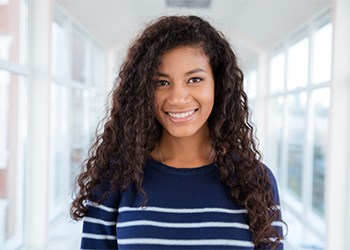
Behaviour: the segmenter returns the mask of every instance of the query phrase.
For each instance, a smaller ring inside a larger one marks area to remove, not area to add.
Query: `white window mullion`
[[[282,127],[284,128],[282,134],[282,148],[283,148],[281,160],[282,176],[281,175],[282,181],[282,186],[285,193],[287,193],[288,169],[287,159],[288,155],[288,151],[287,140],[288,136],[287,109],[287,97],[286,93],[287,87],[287,80],[288,74],[287,70],[288,66],[288,54],[287,52],[288,44],[286,41],[286,45],[283,48],[285,56],[284,57],[284,86],[283,90],[284,90],[283,114]]]
[[[26,147],[19,147],[17,156],[18,166],[23,166],[18,168],[17,176],[18,176],[16,185],[17,187],[17,209],[16,213],[18,217],[17,218],[17,228],[24,228],[24,215],[21,210],[25,207],[24,203],[25,199],[25,193],[23,192],[24,188],[25,180],[25,169],[27,169],[29,164],[26,161],[26,153],[27,155]],[[20,79],[18,107],[19,107],[18,118],[18,131],[17,129],[18,136],[17,140],[19,145],[24,145],[27,138],[27,110],[26,108],[28,104],[27,96],[28,96],[27,88],[28,84],[25,79]],[[16,241],[18,247],[23,241],[24,237],[24,231],[20,229],[18,233],[18,237]]]
[[[311,85],[311,72],[313,60],[312,54],[313,52],[313,33],[312,26],[309,22],[309,43],[308,54],[309,52],[308,58],[309,62],[308,63],[308,76],[306,90],[307,97],[306,112],[306,122],[305,126],[306,130],[306,135],[304,139],[304,146],[303,183],[303,206],[304,204],[303,210],[305,221],[308,225],[310,218],[310,214],[312,211],[312,196],[313,184],[312,186],[313,180],[313,142],[314,144],[313,137],[313,119],[311,107],[310,102],[311,95],[311,91],[309,88]]]
[[[313,222],[310,219],[310,215],[312,212],[312,207],[313,173],[313,126],[312,127],[313,121],[312,112],[310,102],[311,93],[308,90],[307,95],[306,116],[305,125],[306,135],[304,139],[304,148],[303,171],[303,190],[302,195],[303,209],[303,213],[304,223],[306,228]],[[307,241],[307,238],[304,239]],[[304,236],[307,237],[307,235]]]
[[[48,225],[48,196],[49,182],[48,184],[50,157],[50,145],[49,141],[50,133],[50,98],[51,76],[51,60],[50,56],[52,5],[52,1],[30,1],[31,6],[30,25],[31,36],[30,47],[30,65],[31,69],[29,91],[29,131],[28,135],[29,147],[29,159],[30,169],[28,177],[28,196],[27,198],[29,207],[27,217],[26,230],[27,234],[25,247],[30,248],[45,249],[47,245]]]
[[[6,70],[7,71],[13,74],[19,75],[22,76],[27,76],[29,73],[28,67],[27,66],[23,66],[6,61],[0,59],[0,69]]]
[[[288,152],[288,147],[287,143],[288,139],[288,132],[287,113],[287,100],[286,96],[284,96],[283,105],[282,120],[282,124],[284,124],[282,131],[282,140],[281,138],[282,143],[281,145],[282,147],[281,166],[281,183],[282,189],[286,194],[287,192],[288,186],[287,188],[288,168],[287,160]]]

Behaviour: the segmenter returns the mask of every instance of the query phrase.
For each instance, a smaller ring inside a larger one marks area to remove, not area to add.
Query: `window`
[[[105,115],[105,108],[104,104],[106,98],[106,94],[105,90],[106,90],[107,81],[105,77],[107,72],[105,72],[106,68],[104,54],[103,50],[94,43],[92,46],[92,55],[90,71],[91,73],[91,84],[93,87],[93,91],[89,92],[90,98],[96,101],[89,103],[93,116],[90,116],[90,123],[95,125],[90,128],[89,133],[91,134],[91,138],[94,137],[95,128],[98,123],[102,120]]]
[[[320,28],[315,32],[313,44],[314,44],[313,48],[312,69],[312,83],[317,84],[329,81],[331,77],[332,45],[332,27],[331,23],[327,23]]]
[[[8,112],[9,92],[10,76],[9,72],[2,70],[0,72],[0,77],[1,81],[0,86],[0,169],[4,169],[7,164],[8,152],[7,137],[8,139]]]
[[[266,160],[273,168],[277,167],[284,201],[282,201],[297,219],[302,220],[298,227],[297,231],[303,230],[302,240],[297,244],[314,244],[320,246],[318,242],[322,242],[325,231],[324,210],[324,184],[327,153],[326,149],[328,137],[328,125],[330,98],[330,91],[332,44],[332,24],[328,15],[313,21],[298,34],[296,40],[292,37],[280,48],[273,53],[270,60],[270,68],[268,104],[268,123],[267,130],[268,146],[266,150]],[[296,244],[296,240],[290,239]],[[288,230],[293,231],[293,227]]]
[[[255,114],[253,113],[256,108],[256,101],[258,93],[258,79],[257,70],[252,70],[246,74],[244,86],[245,87],[245,91],[248,97],[248,102],[249,108],[251,112],[251,118],[250,116],[251,122],[253,122],[255,125],[256,119]]]
[[[90,122],[90,111],[89,100],[90,98],[88,90],[72,89],[71,94],[71,121],[70,125],[71,135],[70,167],[71,165],[70,174],[70,185],[72,185],[76,174],[80,171],[80,167],[84,157],[86,156],[86,153],[89,146],[90,138],[89,129],[91,125]]]
[[[51,109],[52,113],[51,118],[51,152],[50,186],[51,184],[50,193],[50,208],[49,212],[51,220],[61,213],[62,209],[66,204],[67,197],[69,194],[69,185],[68,181],[69,177],[69,168],[70,164],[69,155],[69,131],[68,122],[69,102],[67,87],[53,83],[51,91]]]
[[[304,152],[305,129],[306,123],[306,92],[301,93],[296,95],[289,95],[287,98],[287,117],[285,126],[287,126],[287,141],[286,145],[287,149],[287,164],[288,168],[287,173],[287,185],[288,189],[297,199],[301,200],[302,196],[302,187],[303,185],[302,180],[303,176]]]
[[[64,21],[59,21],[58,17],[52,24],[52,74],[57,77],[64,77],[68,75],[69,73],[68,54],[68,37],[67,32],[64,26]],[[67,63],[62,63],[62,62],[66,62]]]
[[[28,73],[27,60],[27,1],[23,0],[9,0],[0,2],[0,75],[0,249],[15,248],[21,245],[23,241],[24,215],[23,179],[24,175],[26,150],[27,111],[27,77]]]
[[[17,244],[21,242],[23,223],[23,178],[25,150],[26,127],[26,87],[27,83],[25,78],[4,70],[0,70],[0,81],[2,93],[5,98],[1,100],[0,110],[5,126],[0,129],[8,135],[1,138],[1,147],[0,184],[0,244],[5,244],[10,246],[14,246],[18,240]]]
[[[276,170],[277,178],[281,180],[282,178],[280,165],[282,161],[282,157],[283,153],[282,149],[283,135],[283,130],[284,100],[285,100],[283,96],[277,96],[279,97],[271,98],[268,102],[268,117],[269,125],[267,128],[267,138],[269,138],[268,143],[269,146],[265,152],[265,160],[267,164],[270,168]]]
[[[88,34],[69,18],[60,8],[56,8],[54,12],[54,19],[52,23],[52,62],[53,82],[51,92],[51,107],[52,111],[51,120],[51,143],[50,206],[49,213],[51,222],[65,211],[70,201],[73,183],[76,175],[80,168],[88,150],[89,145],[92,134],[91,130],[96,127],[96,118],[99,114],[94,112],[94,108],[100,103],[96,98],[95,94],[101,87],[101,81],[104,81],[104,63],[105,57],[104,50],[97,46]]]
[[[87,50],[86,43],[87,40],[82,33],[77,30],[76,30],[72,33],[71,40],[71,56],[72,60],[71,61],[71,74],[72,80],[82,83],[86,83],[88,79],[87,79],[86,75],[87,67],[86,68],[87,61],[86,48]]]
[[[285,74],[285,54],[283,53],[279,53],[279,54],[275,56],[271,59],[270,72],[270,87],[271,93],[278,93],[284,90]]]
[[[23,0],[10,0],[0,4],[0,24],[1,22],[0,31],[0,59],[15,64],[26,65],[27,61],[27,22],[28,24],[27,15],[27,1]]]
[[[324,186],[326,159],[326,148],[328,144],[327,140],[328,122],[329,115],[330,97],[330,90],[327,88],[320,88],[322,89],[315,90],[312,94],[310,103],[312,111],[311,121],[313,130],[312,139],[313,143],[312,154],[313,171],[312,176],[313,176],[312,187],[312,208],[318,215],[323,216],[324,214]]]
[[[288,90],[292,90],[299,87],[305,87],[308,82],[308,67],[309,59],[308,61],[309,54],[308,49],[309,51],[309,38],[305,37],[293,45],[288,49],[287,62],[287,84]]]
[[[256,98],[258,93],[257,92],[257,83],[258,85],[257,78],[257,71],[255,70],[251,70],[247,75],[245,80],[246,80],[245,86],[246,88],[246,93],[252,100]]]

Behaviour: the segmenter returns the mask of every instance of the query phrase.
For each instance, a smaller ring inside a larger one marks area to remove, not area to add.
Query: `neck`
[[[190,137],[183,137],[179,138],[171,136],[170,134],[164,131],[159,143],[152,156],[167,165],[176,167],[181,168],[191,168],[205,165],[212,161],[213,155],[210,136],[208,129],[204,134],[198,135],[194,135]]]

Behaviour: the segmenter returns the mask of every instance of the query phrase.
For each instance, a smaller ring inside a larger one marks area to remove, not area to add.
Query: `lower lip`
[[[188,116],[181,118],[176,118],[169,116],[171,115],[166,114],[170,121],[174,123],[183,123],[189,121],[193,118],[197,111],[197,109],[194,113]]]

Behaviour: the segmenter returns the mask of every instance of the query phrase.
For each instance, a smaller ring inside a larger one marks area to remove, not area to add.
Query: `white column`
[[[34,0],[29,2],[30,36],[29,52],[30,64],[29,103],[29,111],[28,156],[29,160],[27,174],[28,185],[27,194],[27,206],[25,236],[25,249],[46,249],[47,244],[48,226],[48,194],[49,184],[48,182],[50,162],[49,158],[50,152],[50,145],[49,141],[50,131],[50,109],[51,59],[50,55],[51,33],[52,7],[52,1],[48,0]]]
[[[327,232],[326,247],[327,250],[340,249],[350,249],[349,238],[349,224],[350,220],[349,216],[350,212],[349,207],[349,172],[350,163],[349,159],[350,151],[350,142],[349,144],[350,135],[349,131],[350,125],[350,1],[340,0],[333,0],[333,22],[334,26],[333,55],[333,74],[331,90],[330,129],[329,157],[326,172],[326,228]]]

